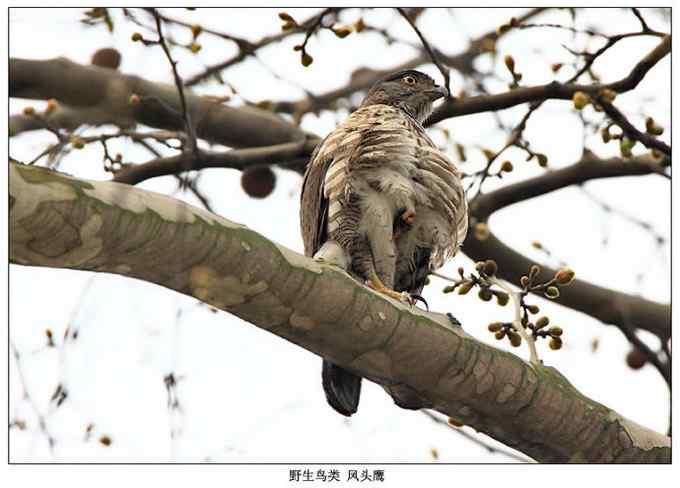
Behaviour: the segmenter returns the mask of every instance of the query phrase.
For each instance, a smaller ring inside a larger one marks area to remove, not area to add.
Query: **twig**
[[[610,102],[605,102],[600,96],[595,99],[609,117],[613,121],[620,127],[626,137],[640,142],[650,149],[656,149],[662,152],[668,156],[671,156],[672,151],[670,146],[649,134],[639,131],[626,117],[623,113]]]
[[[23,399],[28,402],[30,406],[37,418],[40,430],[47,440],[50,454],[53,459],[55,453],[54,450],[56,442],[55,439],[48,429],[45,417],[39,410],[35,401],[29,393],[26,380],[21,363],[21,355],[13,341],[10,338],[10,346],[15,362],[19,379],[23,392]]]
[[[427,410],[420,410],[424,415],[431,419],[435,423],[446,426],[461,436],[481,447],[488,451],[491,454],[499,454],[524,463],[529,463],[533,461],[509,451],[489,445],[477,437],[453,426],[438,416]]]
[[[177,88],[181,104],[182,115],[189,140],[189,151],[193,156],[193,160],[186,160],[185,170],[191,169],[191,163],[197,161],[200,157],[195,130],[195,128],[192,122],[190,113],[187,109],[187,105],[184,93],[183,82],[178,73],[177,68],[177,63],[172,57],[163,35],[161,19],[156,9],[153,9],[152,12],[155,19],[158,36],[157,42],[162,48],[171,66],[175,84]]]
[[[449,70],[445,68],[438,59],[430,45],[416,25],[415,21],[407,14],[403,8],[397,7],[398,11],[401,15],[410,25],[416,33],[432,61],[441,73],[444,79],[447,91],[450,96],[450,77]]]
[[[534,365],[540,365],[542,363],[538,356],[534,339],[526,331],[522,323],[521,313],[522,309],[521,304],[521,294],[513,291],[511,287],[495,277],[488,277],[489,281],[502,289],[508,293],[512,299],[515,310],[515,318],[513,322],[514,327],[520,335],[525,340],[528,345],[530,354],[530,362]]]

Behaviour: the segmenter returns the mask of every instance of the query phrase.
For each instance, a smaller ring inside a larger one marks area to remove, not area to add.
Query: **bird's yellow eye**
[[[416,81],[414,77],[409,75],[407,76],[406,76],[401,80],[405,83],[409,85],[415,85],[416,83]]]

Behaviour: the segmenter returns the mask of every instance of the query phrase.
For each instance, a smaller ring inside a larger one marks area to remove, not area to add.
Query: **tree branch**
[[[56,99],[60,106],[46,118],[52,126],[74,129],[83,124],[98,125],[110,123],[123,128],[128,128],[138,123],[152,127],[178,131],[185,127],[181,114],[181,101],[175,85],[150,82],[137,76],[125,75],[110,69],[81,65],[64,58],[41,61],[10,58],[9,96],[14,97],[45,100]],[[212,143],[217,143],[236,148],[269,146],[304,139],[308,134],[271,112],[252,107],[229,107],[216,102],[208,97],[201,97],[187,91],[185,95],[188,110],[196,127],[196,136]],[[139,95],[139,104],[130,104],[132,94]]]
[[[670,164],[670,160],[664,160],[660,163],[653,162],[650,156],[639,157],[632,160],[624,160],[617,158],[602,160],[587,152],[581,161],[571,166],[500,188],[488,194],[482,194],[470,202],[470,214],[472,222],[486,222],[493,212],[515,203],[527,200],[572,185],[580,184],[594,179],[659,173],[663,164]],[[671,333],[670,305],[662,304],[631,295],[601,287],[581,280],[576,280],[573,285],[565,289],[556,302],[587,314],[605,323],[623,327],[629,322],[662,338],[668,338]],[[494,259],[498,263],[500,277],[516,284],[534,262],[507,246],[491,233],[488,238],[479,241],[471,231],[461,249],[473,260]],[[539,279],[550,279],[557,270],[544,267]]]
[[[671,36],[665,36],[661,42],[644,58],[635,65],[627,76],[617,81],[606,84],[594,84],[586,85],[574,83],[563,84],[554,81],[545,85],[517,88],[501,94],[469,97],[461,99],[448,99],[436,109],[426,122],[426,125],[431,125],[448,118],[453,117],[489,111],[503,110],[524,103],[542,101],[549,99],[564,100],[570,100],[577,91],[581,91],[596,96],[602,91],[607,89],[622,93],[632,90],[637,87],[649,70],[668,54],[671,50]]]
[[[333,266],[324,265],[279,246],[253,231],[208,212],[161,195],[110,182],[86,182],[41,168],[10,163],[10,259],[12,263],[114,273],[149,281],[195,297],[348,368],[382,385],[398,401],[406,396],[412,406],[435,409],[543,462],[670,462],[670,438],[640,426],[578,392],[556,369],[540,365],[533,366],[513,355],[477,341],[439,314],[414,310],[370,290]]]
[[[138,165],[127,165],[115,174],[112,181],[134,185],[151,178],[175,174],[187,167],[187,161],[194,161],[190,169],[197,170],[208,168],[226,168],[242,170],[250,166],[267,164],[271,165],[276,164],[303,173],[310,155],[318,143],[318,139],[303,140],[296,142],[285,143],[266,147],[241,149],[222,152],[211,152],[201,151],[198,159],[194,160],[194,154],[181,153],[175,156],[160,158]]]

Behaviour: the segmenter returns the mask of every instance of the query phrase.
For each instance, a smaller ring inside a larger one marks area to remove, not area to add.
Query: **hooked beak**
[[[428,91],[428,93],[433,101],[443,97],[448,97],[449,93],[445,86],[435,86],[434,88]]]

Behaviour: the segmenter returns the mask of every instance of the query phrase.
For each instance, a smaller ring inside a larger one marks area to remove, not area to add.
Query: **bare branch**
[[[649,70],[668,54],[671,49],[671,36],[666,36],[656,48],[634,66],[630,73],[625,77],[612,83],[583,85],[574,83],[564,84],[554,81],[545,85],[517,88],[501,94],[470,97],[459,99],[448,99],[435,110],[426,123],[430,126],[447,118],[489,111],[503,110],[523,103],[540,101],[551,99],[570,100],[577,91],[581,91],[596,96],[603,90],[612,90],[618,93],[622,93],[632,90],[637,87]]]
[[[416,24],[414,19],[409,16],[403,8],[398,7],[397,9],[403,18],[408,22],[419,38],[430,58],[442,75],[444,80],[446,89],[450,94],[450,79],[449,70],[443,66]]]
[[[602,160],[587,152],[581,161],[568,167],[550,172],[543,175],[506,186],[487,194],[482,194],[470,202],[470,211],[473,222],[486,222],[492,213],[511,204],[530,199],[570,185],[580,184],[594,179],[658,173],[662,167],[649,156],[625,160],[617,158]],[[663,339],[669,337],[671,332],[670,310],[669,306],[605,288],[577,279],[556,301],[563,305],[587,314],[605,323],[620,326],[627,319],[636,327],[649,331]],[[500,277],[516,284],[534,262],[530,259],[515,251],[503,243],[491,233],[487,239],[478,240],[473,233],[469,233],[462,249],[474,261],[492,258],[498,262]],[[557,270],[544,267],[540,277],[547,279],[555,274]],[[667,160],[661,164],[671,163]]]

